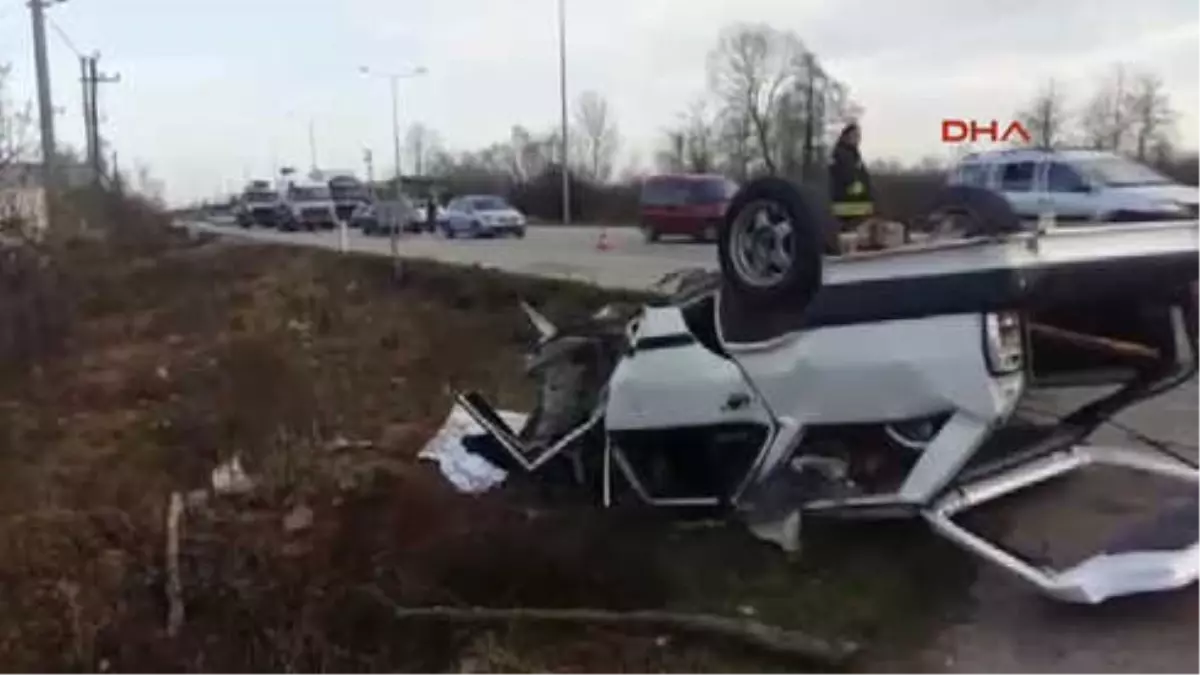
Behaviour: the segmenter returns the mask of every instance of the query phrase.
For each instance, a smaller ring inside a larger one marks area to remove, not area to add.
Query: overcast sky
[[[126,167],[143,162],[165,183],[172,202],[205,196],[271,171],[273,158],[304,167],[309,163],[308,124],[313,121],[319,163],[328,167],[361,169],[363,148],[373,148],[380,172],[391,166],[390,100],[386,81],[359,76],[359,65],[397,71],[423,64],[430,73],[401,84],[401,125],[418,120],[437,130],[448,149],[468,149],[506,138],[513,124],[549,130],[559,118],[555,0],[71,0],[48,11],[78,49],[102,51],[102,69],[121,72],[122,82],[101,88],[106,132]],[[1179,115],[1179,144],[1197,146],[1199,23],[1197,0],[731,0],[567,0],[569,89],[572,96],[588,88],[606,95],[619,120],[625,161],[638,156],[648,165],[664,126],[705,86],[704,60],[722,27],[734,21],[762,21],[797,33],[864,108],[864,149],[869,158],[918,159],[947,153],[940,141],[941,118],[1007,119],[1050,77],[1058,78],[1074,101],[1081,101],[1113,62],[1151,69],[1163,78]],[[15,96],[34,99],[32,45],[25,0],[0,0],[0,61],[13,64]],[[61,36],[49,31],[54,103],[66,109],[58,118],[59,139],[79,145],[82,132],[78,60]]]

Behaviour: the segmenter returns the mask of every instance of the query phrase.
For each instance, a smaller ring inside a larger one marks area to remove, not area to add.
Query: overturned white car
[[[506,468],[537,472],[556,465],[568,469],[605,507],[628,497],[656,506],[728,507],[785,546],[795,546],[802,517],[925,518],[934,531],[1061,600],[1094,604],[1116,596],[1184,587],[1198,578],[1196,499],[1073,568],[1053,571],[970,532],[954,520],[964,510],[1089,464],[1109,464],[1196,484],[1199,472],[1189,459],[1168,453],[1082,445],[1083,440],[1120,410],[1186,382],[1196,371],[1197,222],[1175,221],[1054,228],[1025,226],[991,194],[969,188],[950,188],[933,211],[941,236],[924,243],[865,253],[838,254],[826,205],[780,179],[764,179],[745,185],[730,206],[719,241],[722,272],[688,293],[622,317],[598,316],[589,325],[560,329],[526,306],[542,337],[530,356],[530,371],[543,384],[539,405],[523,429],[510,429],[478,393],[460,393],[458,401],[490,435]],[[1120,385],[1113,392],[1014,442],[1008,438],[1018,401],[1036,389],[1084,383]]]

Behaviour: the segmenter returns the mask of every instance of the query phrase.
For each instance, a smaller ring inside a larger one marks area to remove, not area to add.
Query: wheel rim
[[[740,211],[732,224],[729,244],[730,256],[735,271],[741,280],[749,285],[757,287],[769,287],[777,284],[790,273],[794,262],[792,255],[792,239],[795,235],[792,219],[783,206],[774,201],[760,200],[748,205]]]

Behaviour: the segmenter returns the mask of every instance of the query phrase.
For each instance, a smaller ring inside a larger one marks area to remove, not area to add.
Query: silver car
[[[452,199],[438,219],[439,229],[448,238],[463,236],[474,238],[512,235],[521,238],[525,235],[526,217],[501,197],[484,195],[470,195]]]

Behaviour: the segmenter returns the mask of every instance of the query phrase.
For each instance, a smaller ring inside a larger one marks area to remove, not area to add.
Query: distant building
[[[16,162],[0,168],[0,222],[18,218],[27,222],[37,229],[42,229],[46,226],[45,201],[41,172],[42,168],[40,163],[30,162]],[[83,164],[71,163],[59,168],[66,188],[73,189],[84,187],[91,184],[94,173],[91,167]]]

